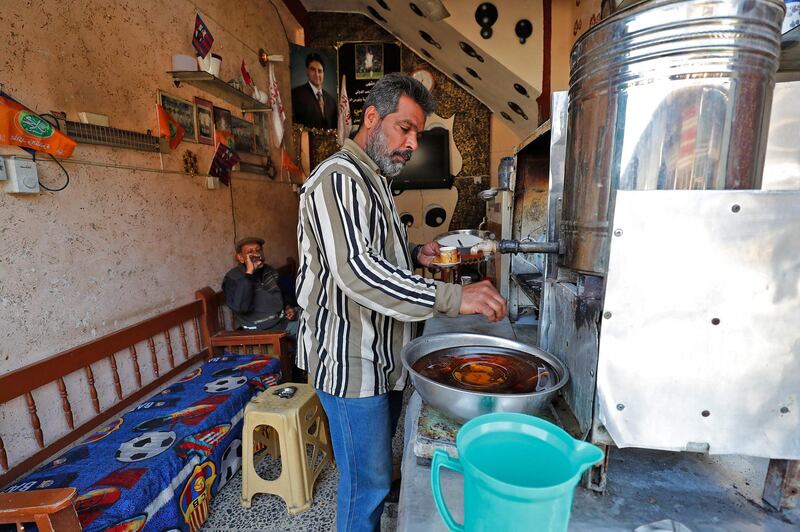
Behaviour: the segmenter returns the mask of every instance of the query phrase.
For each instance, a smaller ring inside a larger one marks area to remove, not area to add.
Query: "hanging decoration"
[[[276,147],[281,146],[284,134],[284,124],[286,117],[274,71],[274,67],[272,62],[268,63],[269,81],[269,103],[271,107],[271,113],[272,135],[273,142]]]
[[[16,145],[28,151],[33,150],[45,152],[58,157],[65,158],[70,157],[77,144],[73,139],[58,130],[51,124],[44,119],[3,92],[0,92],[0,144]]]
[[[349,108],[349,101],[346,89],[346,76],[342,76],[342,81],[340,93],[337,132],[337,142],[339,146],[343,146],[344,142],[349,136],[352,126],[352,119]]]
[[[161,137],[166,137],[169,142],[169,146],[171,150],[175,150],[185,136],[185,129],[179,124],[177,120],[168,113],[162,106],[157,104],[157,108],[159,125],[159,133]]]
[[[205,58],[212,46],[214,39],[207,27],[198,14],[196,16],[195,27],[192,40],[193,47],[194,47],[200,57]]]

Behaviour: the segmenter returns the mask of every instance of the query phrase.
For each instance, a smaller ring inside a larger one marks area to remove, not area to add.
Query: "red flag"
[[[169,146],[172,151],[179,145],[185,134],[185,130],[161,105],[157,105],[159,124],[159,128],[160,136],[169,138]]]
[[[219,142],[209,171],[210,176],[218,177],[222,183],[228,186],[230,181],[231,170],[240,160],[239,156],[223,142]]]
[[[241,69],[242,78],[244,83],[249,86],[253,86],[255,84],[254,83],[249,73],[245,64],[244,60],[242,60]]]
[[[16,145],[25,149],[42,151],[63,158],[69,157],[78,143],[58,130],[54,126],[26,107],[16,101],[5,93],[0,93],[0,144]]]
[[[193,35],[192,43],[196,51],[204,59],[210,50],[214,40],[212,35],[198,14],[196,16],[195,27]]]
[[[305,177],[302,170],[293,162],[288,152],[285,148],[282,148],[282,167],[288,170],[291,174],[299,177],[302,179]]]

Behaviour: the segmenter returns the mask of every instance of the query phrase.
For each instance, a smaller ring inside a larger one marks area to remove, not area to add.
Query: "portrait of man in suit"
[[[332,129],[337,127],[337,97],[324,89],[326,70],[325,63],[321,54],[314,52],[306,54],[305,63],[306,82],[293,88],[291,93],[294,122],[311,128]]]

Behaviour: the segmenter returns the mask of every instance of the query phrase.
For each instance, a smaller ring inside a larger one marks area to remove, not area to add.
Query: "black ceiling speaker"
[[[493,33],[491,27],[497,20],[498,16],[498,11],[494,4],[488,2],[484,2],[477,7],[475,14],[476,21],[481,28],[481,36],[485,39],[490,39]]]
[[[533,26],[531,22],[527,19],[522,19],[517,22],[515,28],[515,32],[520,41],[521,44],[525,44],[526,40],[532,35],[533,31]]]

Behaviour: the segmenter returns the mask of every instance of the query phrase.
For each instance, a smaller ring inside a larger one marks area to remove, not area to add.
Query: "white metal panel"
[[[792,459],[800,458],[800,204],[800,192],[734,191],[617,191],[598,366],[599,417],[617,445],[676,450],[706,450],[713,454],[735,454]]]

